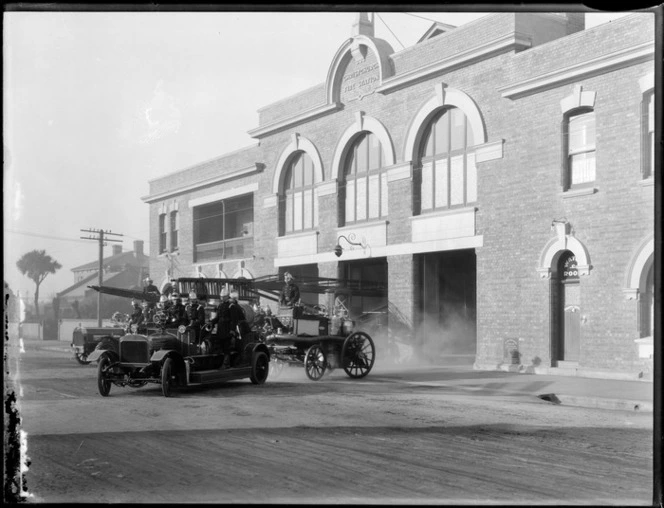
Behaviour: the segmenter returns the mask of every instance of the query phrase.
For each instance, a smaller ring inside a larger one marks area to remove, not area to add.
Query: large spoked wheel
[[[267,380],[269,373],[269,359],[267,354],[263,351],[255,352],[252,358],[252,366],[251,370],[250,379],[252,383],[258,385],[263,384]]]
[[[109,395],[111,387],[111,381],[106,379],[107,375],[106,373],[111,361],[108,355],[103,355],[100,359],[98,363],[97,373],[98,389],[100,394],[105,397]]]
[[[344,370],[349,377],[354,378],[361,378],[367,375],[371,370],[374,364],[375,358],[375,347],[373,341],[369,335],[364,332],[354,332],[344,341],[341,354],[342,356],[342,363]]]
[[[91,363],[92,362],[87,360],[87,354],[81,353],[75,353],[75,358],[79,364],[83,365],[87,365]]]
[[[164,362],[162,367],[161,376],[162,394],[166,397],[170,397],[172,393],[172,389],[174,384],[173,367],[174,362],[172,358],[167,358]]]
[[[285,367],[284,362],[276,359],[269,362],[269,375],[271,379],[277,379],[282,374]]]
[[[317,344],[310,347],[305,356],[304,364],[307,377],[314,381],[320,380],[325,372],[327,365],[327,361],[325,353],[323,349],[320,345]]]

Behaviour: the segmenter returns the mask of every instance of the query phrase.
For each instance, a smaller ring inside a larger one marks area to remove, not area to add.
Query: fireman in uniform
[[[291,308],[296,304],[299,303],[300,298],[300,294],[298,286],[294,282],[294,277],[289,272],[285,272],[284,277],[285,284],[281,291],[280,298],[279,302],[281,306]]]
[[[217,325],[217,336],[221,341],[222,350],[224,357],[222,368],[228,368],[230,365],[230,357],[232,336],[231,331],[230,306],[231,302],[228,289],[223,286],[220,296],[220,302],[217,307],[215,317],[209,321],[209,325],[212,326]]]
[[[131,331],[131,325],[140,326],[143,322],[144,317],[143,315],[143,311],[140,304],[137,300],[132,300],[132,307],[133,309],[130,315],[129,324]]]
[[[189,302],[185,309],[186,310],[187,326],[194,330],[195,334],[195,342],[198,343],[200,339],[201,332],[201,328],[205,323],[205,307],[198,300],[198,295],[193,291],[189,293]]]
[[[180,297],[179,293],[171,293],[171,305],[169,309],[169,323],[173,326],[178,327],[181,325],[186,325],[188,321],[186,312],[185,307]]]

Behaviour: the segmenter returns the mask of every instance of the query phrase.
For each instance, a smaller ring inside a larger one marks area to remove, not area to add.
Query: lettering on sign
[[[380,69],[378,63],[374,62],[352,70],[344,75],[341,85],[341,93],[344,97],[346,101],[361,100],[368,95],[373,94],[380,83],[379,74]],[[347,70],[350,70],[351,66],[350,64]]]
[[[572,255],[564,260],[563,266],[563,270],[562,279],[579,279],[579,274],[576,256]]]

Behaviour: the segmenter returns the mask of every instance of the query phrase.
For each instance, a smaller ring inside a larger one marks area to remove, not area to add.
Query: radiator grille
[[[120,354],[121,362],[130,363],[149,363],[148,341],[122,341],[120,347]]]

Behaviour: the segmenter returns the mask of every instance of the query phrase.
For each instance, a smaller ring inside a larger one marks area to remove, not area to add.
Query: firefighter
[[[144,316],[139,301],[134,299],[132,302],[132,313],[130,314],[129,325],[131,330],[131,325],[140,326],[143,322]]]
[[[198,295],[193,291],[189,293],[189,302],[185,309],[186,310],[187,326],[195,331],[195,342],[198,343],[200,339],[201,332],[201,328],[205,323],[205,307],[199,302]]]
[[[179,293],[172,293],[170,297],[171,299],[171,305],[169,309],[169,323],[176,327],[187,324],[187,317],[186,310]]]
[[[281,306],[291,308],[298,303],[299,303],[300,297],[299,287],[294,283],[294,277],[289,272],[285,272],[284,277],[285,284],[281,292],[279,301]]]
[[[230,357],[232,336],[231,331],[230,307],[231,303],[230,297],[228,289],[225,287],[221,289],[220,302],[217,307],[215,317],[210,320],[208,324],[211,326],[217,325],[217,336],[220,340],[224,357],[222,368],[226,368],[230,367]]]

